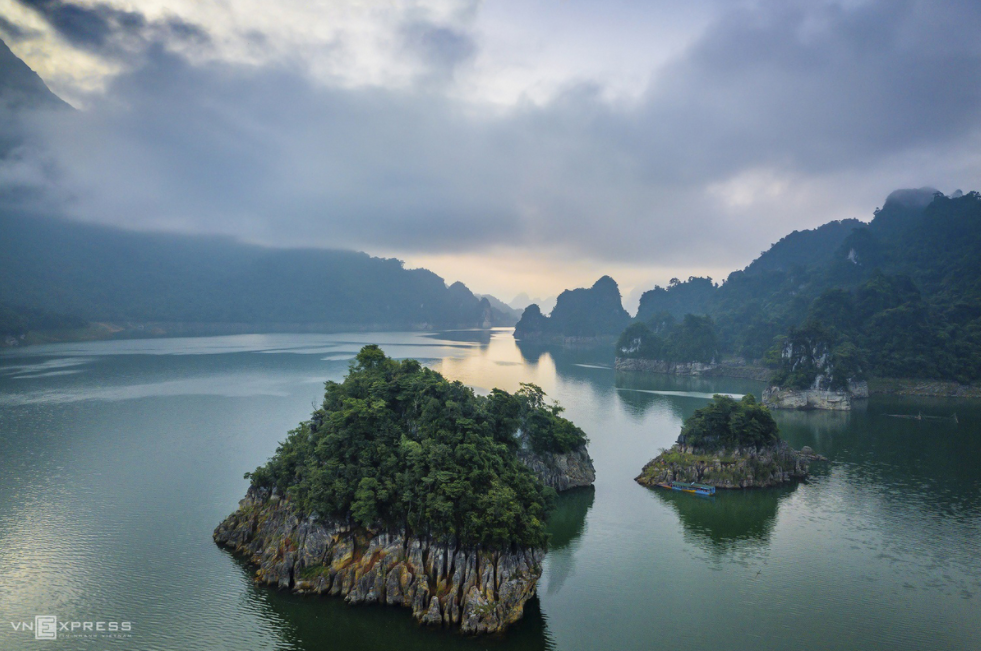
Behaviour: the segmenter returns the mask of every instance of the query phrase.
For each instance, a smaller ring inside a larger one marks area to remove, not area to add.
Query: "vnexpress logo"
[[[55,615],[36,615],[33,622],[28,621],[10,622],[13,629],[19,632],[33,632],[35,639],[40,640],[59,640],[59,634],[66,638],[132,638],[133,622],[125,621],[107,621],[103,620],[83,621],[75,621],[61,620]]]
[[[39,640],[53,640],[57,639],[58,629],[58,623],[57,616],[53,615],[39,615],[35,617],[34,628],[35,638]]]

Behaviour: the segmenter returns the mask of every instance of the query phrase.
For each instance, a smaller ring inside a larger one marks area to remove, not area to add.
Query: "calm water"
[[[508,331],[423,334],[275,335],[91,343],[37,347],[0,355],[0,649],[554,649],[564,650],[981,649],[981,406],[966,401],[873,399],[866,410],[845,414],[777,414],[784,435],[795,446],[809,445],[832,460],[807,482],[790,488],[721,494],[713,499],[647,490],[633,481],[644,463],[676,439],[682,420],[716,392],[759,395],[762,385],[738,380],[616,376],[609,351],[517,346]],[[250,569],[211,543],[211,531],[236,505],[247,485],[241,474],[267,459],[287,430],[308,416],[325,379],[339,380],[362,343],[379,342],[391,356],[418,358],[450,377],[485,391],[497,386],[513,391],[522,380],[538,383],[588,432],[597,471],[596,488],[563,495],[550,524],[554,539],[538,594],[520,624],[502,637],[474,639],[418,627],[405,609],[349,606],[331,598],[300,598],[252,584]],[[41,642],[9,625],[51,613],[64,621],[131,621],[129,638],[72,638]],[[959,420],[902,421],[882,414],[920,412]]]

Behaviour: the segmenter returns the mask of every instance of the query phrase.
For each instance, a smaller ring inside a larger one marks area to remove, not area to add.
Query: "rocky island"
[[[258,566],[256,581],[299,593],[343,596],[349,603],[377,603],[407,607],[422,624],[455,627],[466,633],[490,633],[502,630],[522,617],[525,602],[535,594],[548,541],[544,526],[556,490],[592,484],[595,475],[583,431],[561,416],[561,407],[546,404],[544,391],[530,383],[514,394],[495,389],[488,397],[477,396],[460,382],[451,382],[414,360],[397,361],[387,358],[377,346],[364,347],[343,383],[327,382],[324,402],[311,419],[292,431],[268,463],[247,474],[252,484],[237,510],[215,528],[214,540]]]
[[[698,410],[686,420],[676,444],[645,465],[636,481],[644,486],[653,487],[674,481],[699,483],[722,488],[772,487],[807,477],[810,462],[824,459],[807,447],[797,452],[780,438],[778,428],[767,408],[757,403],[751,394],[738,401],[727,396],[716,395],[711,404]]]

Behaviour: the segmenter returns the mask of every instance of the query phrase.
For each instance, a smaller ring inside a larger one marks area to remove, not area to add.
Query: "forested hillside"
[[[447,287],[442,278],[425,269],[406,270],[400,260],[375,258],[360,252],[314,249],[271,249],[218,238],[141,233],[7,211],[0,211],[0,334],[16,334],[44,315],[60,317],[65,324],[82,321],[236,324],[314,324],[329,327],[474,327],[513,324],[513,317],[492,308],[486,299],[478,298],[461,282]]]
[[[637,320],[656,326],[666,312],[676,317],[687,313],[711,315],[723,352],[757,360],[779,349],[787,336],[804,329],[825,331],[828,345],[876,376],[937,378],[966,382],[981,379],[981,196],[976,192],[948,196],[926,189],[897,191],[890,196],[868,225],[853,221],[833,222],[813,231],[796,232],[780,241],[744,270],[732,273],[721,285],[713,285],[710,279],[694,278],[645,293]]]

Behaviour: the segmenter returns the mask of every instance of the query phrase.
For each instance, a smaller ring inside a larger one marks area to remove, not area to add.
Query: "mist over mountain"
[[[712,316],[724,352],[758,360],[779,343],[780,338],[802,327],[820,330],[830,341],[857,346],[865,369],[881,376],[954,379],[965,382],[981,378],[981,233],[981,195],[976,192],[946,196],[930,188],[893,191],[868,224],[851,220],[832,222],[814,230],[795,232],[779,241],[744,270],[733,272],[720,286],[708,279],[695,277],[644,293],[637,321],[659,323],[665,313],[676,319],[687,313]]]
[[[492,307],[487,299],[476,297],[462,282],[446,286],[442,278],[425,269],[406,269],[400,260],[375,258],[360,252],[314,249],[272,249],[239,243],[229,239],[131,232],[109,227],[82,224],[63,219],[5,211],[0,218],[0,303],[67,315],[94,322],[246,324],[254,328],[298,326],[332,328],[394,327],[399,328],[472,327],[514,324],[514,317]]]
[[[76,222],[57,215],[22,208],[19,188],[13,183],[13,190],[0,196],[0,336],[18,336],[34,330],[68,330],[81,328],[89,322],[112,323],[114,329],[154,324],[159,333],[253,331],[268,329],[421,328],[482,327],[515,324],[518,314],[493,297],[477,297],[461,282],[447,286],[441,277],[425,269],[406,269],[400,260],[376,258],[356,251],[320,249],[276,249],[240,243],[230,238],[140,232]],[[5,119],[0,127],[0,158],[15,164],[21,151],[32,146],[30,129],[24,123],[39,111],[72,109],[48,89],[39,76],[0,42],[0,113]]]

